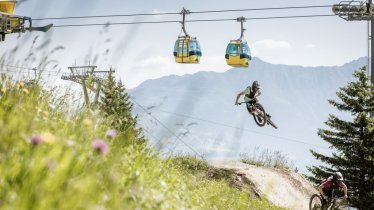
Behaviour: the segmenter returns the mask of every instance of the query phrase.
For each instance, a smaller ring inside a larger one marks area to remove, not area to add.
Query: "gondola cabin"
[[[226,63],[229,65],[233,67],[244,67],[242,68],[249,67],[249,66],[251,59],[251,54],[250,49],[246,42],[245,41],[237,40],[231,40],[226,49],[226,55],[225,53]]]
[[[17,1],[13,0],[0,0],[0,42],[5,40],[5,36],[9,34],[16,33],[23,33],[27,31],[31,31],[30,32],[34,31],[47,32],[53,25],[54,24],[45,25],[47,26],[37,27],[33,27],[32,24],[32,19],[29,17],[24,16],[14,15],[14,11],[17,3]]]
[[[174,53],[175,61],[178,63],[185,63],[198,64],[200,61],[201,55],[202,55],[199,43],[195,37],[185,36],[181,37],[179,37],[177,41],[175,43],[174,49]]]
[[[0,12],[10,14],[14,14],[14,12],[16,5],[17,1],[7,0],[0,0]]]
[[[5,35],[7,34],[20,32],[24,32],[23,27],[24,29],[24,25],[25,19],[14,15],[14,11],[16,6],[17,1],[7,0],[0,0],[0,19],[1,17],[0,24],[0,41],[4,41],[5,39]]]

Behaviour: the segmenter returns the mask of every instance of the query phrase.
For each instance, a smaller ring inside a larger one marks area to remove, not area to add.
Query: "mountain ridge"
[[[232,68],[225,72],[200,72],[181,76],[171,75],[143,82],[136,88],[129,90],[130,95],[142,106],[150,108],[149,112],[161,122],[163,126],[153,120],[138,107],[134,107],[134,114],[141,114],[140,124],[146,128],[156,139],[160,139],[173,150],[179,152],[186,152],[190,150],[174,136],[183,133],[188,133],[182,137],[191,146],[211,159],[238,159],[240,153],[247,153],[257,146],[262,148],[281,151],[297,162],[297,166],[305,169],[305,165],[316,164],[309,153],[309,149],[316,149],[320,152],[331,152],[327,144],[320,139],[316,133],[318,128],[325,128],[323,122],[327,120],[328,114],[332,113],[345,118],[350,116],[338,112],[328,103],[328,99],[336,99],[336,91],[353,79],[352,73],[357,69],[366,64],[366,58],[360,58],[341,66],[325,67],[313,67],[291,66],[267,63],[258,59],[254,59],[249,69]],[[259,81],[263,91],[260,101],[280,129],[276,130],[268,126],[262,128],[257,127],[243,106],[239,107],[234,106],[235,96],[255,80]],[[195,123],[195,126],[186,126],[191,123]]]
[[[260,59],[261,58],[253,58],[251,65],[257,62],[264,63],[279,67],[285,67],[304,68],[307,70],[312,70],[322,68],[344,68],[348,66],[356,66],[355,63],[358,63],[363,64],[367,61],[368,57],[361,57],[354,60],[347,62],[342,65],[324,66],[310,66],[294,65],[280,64],[276,64],[270,63]],[[140,83],[137,87],[129,89],[130,91],[138,88],[143,85],[156,80],[167,78],[175,78],[198,74],[201,73],[215,73],[219,74],[228,72],[233,70],[237,68],[231,68],[224,72],[206,71],[202,71],[194,73],[190,73],[182,75],[176,75],[174,74],[168,75],[153,79],[149,79]],[[251,70],[251,66],[250,66],[248,70],[249,71]]]

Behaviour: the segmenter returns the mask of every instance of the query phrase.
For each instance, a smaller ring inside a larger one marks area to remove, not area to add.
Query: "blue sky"
[[[100,27],[54,28],[46,34],[35,33],[25,34],[19,39],[17,35],[8,36],[6,42],[1,44],[0,54],[12,49],[20,42],[25,49],[32,43],[34,37],[39,35],[41,40],[51,38],[50,48],[62,45],[65,49],[55,54],[61,68],[65,71],[67,67],[74,64],[81,65],[94,62],[94,57],[99,56],[95,64],[102,70],[106,70],[111,66],[115,68],[118,74],[130,89],[145,80],[156,78],[166,75],[175,74],[179,75],[201,71],[213,71],[222,72],[231,68],[225,64],[224,54],[226,46],[230,39],[237,39],[240,34],[240,23],[233,22],[214,22],[188,23],[186,27],[191,36],[197,37],[201,44],[203,55],[200,65],[180,65],[173,62],[172,52],[174,43],[180,31],[180,24],[175,23],[131,26],[126,25],[118,26],[111,26],[107,31]],[[367,22],[348,22],[338,17],[324,17],[318,18],[275,20],[253,20],[245,23],[246,32],[245,37],[253,52],[253,56],[271,63],[310,66],[325,66],[340,65],[350,61],[367,55]],[[117,0],[66,0],[62,1],[52,0],[28,0],[17,8],[16,13],[34,18],[92,15],[125,14],[161,12],[178,12],[184,7],[192,11],[293,6],[320,5],[330,5],[340,1],[323,0],[279,0],[259,1],[237,0],[235,2],[219,0],[192,0],[188,1],[182,0],[145,0],[139,1]],[[239,12],[204,14],[190,14],[186,19],[208,19],[246,17],[257,17],[322,14],[332,14],[331,9],[327,8],[309,9],[279,11],[275,10],[255,12]],[[40,25],[52,23],[56,25],[67,24],[119,22],[175,20],[182,19],[178,14],[167,16],[156,16],[121,18],[107,18],[83,20],[45,21],[34,21],[34,25]],[[22,60],[25,55],[18,52],[17,59]]]

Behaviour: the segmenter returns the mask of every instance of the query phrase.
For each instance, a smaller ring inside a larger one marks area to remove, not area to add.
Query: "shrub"
[[[283,154],[279,151],[273,151],[266,149],[260,150],[260,148],[256,147],[250,154],[246,153],[240,155],[241,159],[242,162],[248,164],[259,166],[270,167],[280,169],[285,169],[289,170],[289,169],[293,168],[293,162],[289,160],[287,156]]]

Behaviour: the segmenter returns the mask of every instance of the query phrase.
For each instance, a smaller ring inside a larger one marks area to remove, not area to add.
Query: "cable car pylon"
[[[200,45],[196,38],[197,37],[192,37],[187,33],[185,25],[185,16],[191,13],[190,12],[190,11],[183,8],[180,14],[183,16],[182,22],[181,23],[182,27],[180,32],[185,34],[183,35],[179,34],[178,38],[175,43],[174,48],[174,53],[175,61],[178,63],[185,63],[196,64],[200,62],[201,54],[202,56]]]
[[[82,85],[85,101],[87,107],[93,106],[97,105],[103,81],[107,78],[110,73],[114,73],[114,70],[106,71],[96,71],[97,66],[92,66],[88,65],[90,66],[76,66],[68,67],[68,69],[72,72],[69,74],[63,74],[61,77],[62,80],[69,80]],[[93,103],[91,104],[88,92],[88,89],[95,92],[95,97]]]
[[[370,59],[371,59],[370,66],[370,76],[369,76],[371,84],[374,84],[374,61],[373,57],[374,53],[374,43],[373,39],[374,29],[374,7],[373,0],[369,0],[364,2],[362,1],[343,1],[338,4],[334,4],[332,7],[332,11],[337,15],[347,21],[370,21],[371,28],[370,35],[370,52],[371,50]],[[370,117],[374,117],[374,113],[370,113]]]

